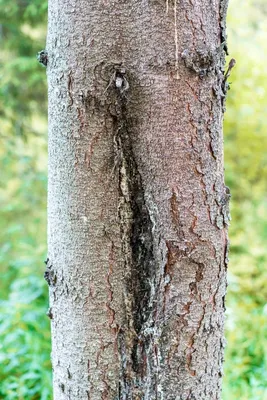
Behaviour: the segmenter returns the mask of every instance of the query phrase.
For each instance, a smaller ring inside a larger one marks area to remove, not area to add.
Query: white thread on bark
[[[175,61],[176,75],[176,79],[180,79],[179,72],[179,66],[178,61],[179,63],[178,49],[179,51],[178,42],[178,35],[177,18],[177,0],[173,0],[174,2],[174,31],[175,49]]]

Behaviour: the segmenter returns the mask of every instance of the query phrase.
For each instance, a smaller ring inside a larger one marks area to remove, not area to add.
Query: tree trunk
[[[92,1],[50,0],[47,47],[48,57],[49,111],[48,259],[45,275],[50,287],[50,316],[52,324],[52,358],[54,374],[54,399],[87,400],[132,400],[219,399],[222,375],[224,306],[228,244],[227,233],[229,195],[224,184],[222,124],[225,92],[224,67],[226,2],[218,0],[179,1],[175,0],[100,0]]]

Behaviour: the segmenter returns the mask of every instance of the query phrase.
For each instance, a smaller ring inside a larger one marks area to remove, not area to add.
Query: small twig
[[[231,73],[231,71],[235,65],[236,64],[236,60],[232,58],[229,63],[228,67],[224,75],[223,81],[222,84],[222,89],[225,96],[230,87],[230,85],[227,81]]]
[[[232,58],[229,63],[227,70],[224,76],[224,82],[226,82],[230,75],[232,69],[235,65],[236,64],[236,60],[233,58]]]

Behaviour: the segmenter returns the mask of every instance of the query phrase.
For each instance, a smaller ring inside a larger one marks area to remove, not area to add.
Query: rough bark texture
[[[48,237],[49,253],[45,275],[50,287],[50,315],[52,326],[52,356],[54,375],[54,400],[130,400],[219,399],[222,373],[224,308],[228,244],[227,233],[229,195],[224,184],[222,123],[225,93],[223,73],[224,69],[226,1],[214,0],[94,0],[50,0],[47,51],[49,94],[49,186],[48,190],[49,232]]]

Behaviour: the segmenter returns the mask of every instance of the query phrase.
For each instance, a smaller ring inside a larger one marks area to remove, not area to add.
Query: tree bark
[[[222,125],[225,93],[224,70],[226,1],[214,0],[131,0],[97,1],[50,0],[47,49],[49,108],[48,258],[45,276],[49,284],[55,400],[129,400],[220,399],[223,351],[224,298],[226,289],[228,203],[229,195],[224,184]]]

